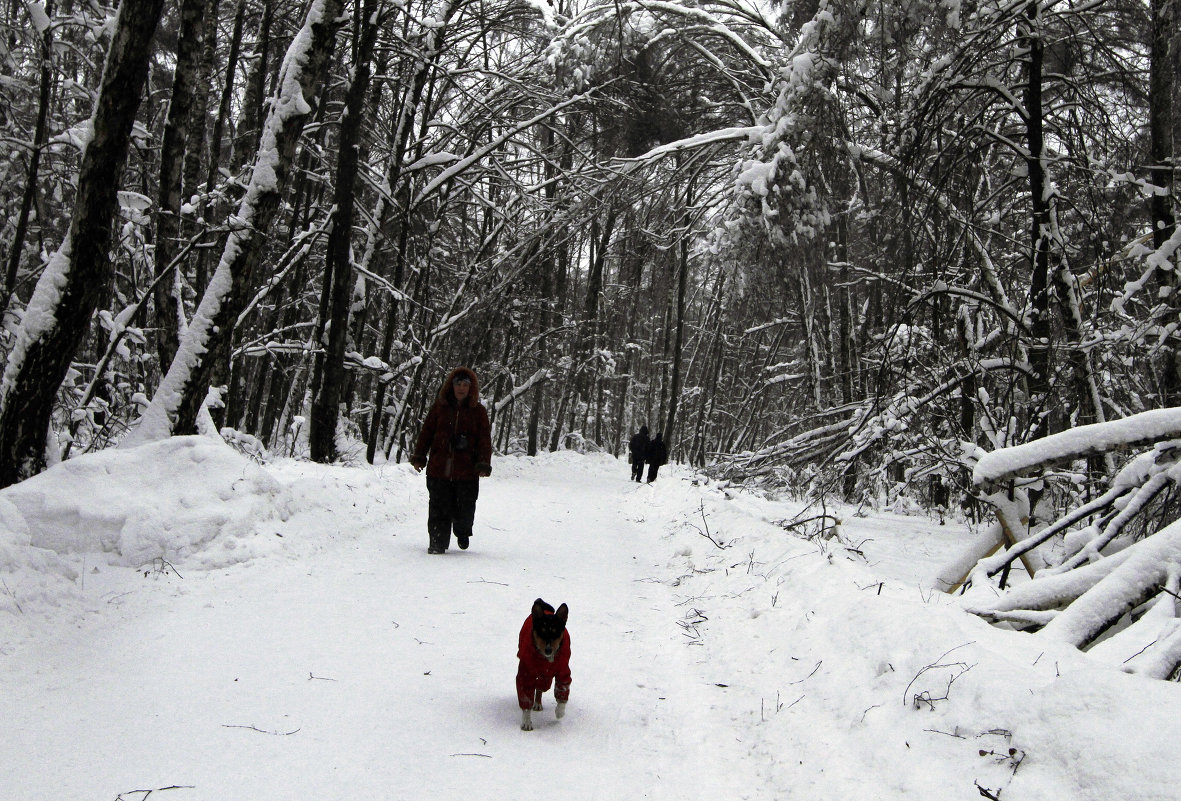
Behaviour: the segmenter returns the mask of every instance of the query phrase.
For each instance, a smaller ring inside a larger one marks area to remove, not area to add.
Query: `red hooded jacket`
[[[535,691],[545,692],[550,688],[551,682],[556,679],[555,698],[560,703],[568,702],[572,678],[569,665],[571,652],[569,631],[564,631],[561,644],[553,662],[547,661],[534,645],[532,636],[533,620],[531,615],[525,620],[520,633],[518,651],[519,666],[516,681],[520,709],[528,709],[533,706]]]

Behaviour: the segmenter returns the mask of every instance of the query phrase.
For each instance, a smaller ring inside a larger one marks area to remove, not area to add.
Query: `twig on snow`
[[[287,732],[271,731],[261,729],[252,725],[223,724],[223,727],[230,728],[235,728],[251,730],[257,732],[274,736],[289,736],[298,732],[302,729],[300,728]]]
[[[699,500],[699,513],[703,521],[704,531],[697,529],[700,533],[718,548],[724,550],[729,547],[731,543],[725,543],[721,542],[713,536],[708,527],[707,516],[704,510],[704,502]]]
[[[5,580],[0,579],[0,584],[3,584],[4,590],[12,599],[13,603],[20,614],[24,614],[23,610],[19,603],[15,594],[8,586]]]
[[[795,681],[789,682],[789,684],[794,684],[801,683],[809,678],[816,673],[819,668],[822,664],[824,660],[819,660],[808,675],[800,679]]]
[[[143,794],[139,801],[143,801],[149,797],[153,792],[181,789],[195,789],[195,786],[190,786],[174,785],[172,786],[142,790],[125,791],[117,795],[115,801],[129,801],[123,796],[133,794]]]
[[[981,796],[992,801],[1000,801],[999,788],[996,794],[995,794],[990,790],[980,785],[979,782],[974,782]]]
[[[968,642],[952,648],[942,654],[935,662],[920,669],[908,684],[904,691],[903,703],[912,705],[917,708],[925,702],[933,711],[935,701],[947,700],[951,684],[974,666],[963,662],[943,663],[942,660],[954,651],[974,643]],[[932,696],[926,689],[910,698],[910,689],[925,672],[942,668],[955,669],[959,671],[949,678],[943,696],[937,698]]]

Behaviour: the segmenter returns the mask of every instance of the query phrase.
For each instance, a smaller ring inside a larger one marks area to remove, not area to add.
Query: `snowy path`
[[[623,461],[572,454],[497,460],[492,480],[483,483],[472,550],[426,555],[424,481],[405,466],[352,469],[282,461],[261,470],[220,446],[178,437],[151,450],[109,452],[69,462],[0,496],[0,801],[144,801],[150,789],[152,801],[496,801],[534,796],[572,801],[850,801],[942,801],[992,796],[1011,801],[1179,801],[1181,694],[1177,684],[1144,680],[1036,636],[998,630],[963,612],[955,600],[918,584],[966,540],[964,527],[883,512],[860,518],[837,508],[845,541],[791,536],[775,523],[799,510],[794,504],[697,484],[676,468],[652,487],[631,484]],[[514,689],[516,637],[534,598],[570,604],[573,686],[567,717],[554,720],[551,693],[532,733],[520,732]],[[151,557],[163,547],[177,570]]]
[[[6,731],[4,753],[32,755],[43,763],[23,764],[12,800],[110,798],[121,792],[178,785],[195,787],[159,797],[215,799],[506,799],[526,792],[568,799],[731,797],[717,783],[745,783],[741,765],[723,765],[727,750],[705,740],[713,726],[699,720],[701,679],[675,622],[683,613],[662,578],[668,556],[661,523],[637,522],[629,511],[657,490],[605,474],[589,474],[575,492],[565,475],[552,479],[502,477],[484,482],[472,550],[433,557],[425,554],[425,493],[411,489],[409,498],[365,498],[366,510],[336,509],[313,520],[293,518],[286,534],[324,540],[311,556],[213,572],[145,579],[111,567],[85,577],[95,598],[107,598],[100,615],[6,661],[2,678],[10,691],[0,705]],[[536,596],[571,607],[574,688],[567,718],[554,721],[550,694],[533,733],[521,733],[513,688],[517,631]]]

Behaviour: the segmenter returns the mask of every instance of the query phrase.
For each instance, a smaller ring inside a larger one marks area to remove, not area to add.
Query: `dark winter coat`
[[[644,461],[650,443],[647,426],[645,426],[640,429],[638,433],[632,437],[629,443],[629,454],[633,463]]]
[[[646,453],[646,460],[649,464],[654,465],[661,466],[667,463],[668,455],[667,447],[662,439],[662,434],[657,434],[648,447]]]
[[[427,478],[455,480],[477,480],[480,476],[490,474],[492,450],[490,424],[486,409],[479,403],[478,382],[473,371],[464,366],[452,371],[447,377],[423,424],[410,463],[417,467],[425,467]],[[462,406],[458,404],[452,385],[454,379],[462,374],[471,380],[471,389]]]
[[[554,689],[555,699],[559,702],[567,702],[569,698],[571,680],[570,661],[571,651],[569,631],[564,631],[561,644],[553,662],[549,662],[537,649],[533,642],[533,619],[531,614],[524,622],[519,637],[518,653],[519,665],[516,681],[520,709],[528,709],[533,706],[535,691],[547,692],[552,682],[556,680]]]

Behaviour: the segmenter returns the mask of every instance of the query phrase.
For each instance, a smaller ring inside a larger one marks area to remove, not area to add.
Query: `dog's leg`
[[[533,711],[540,711],[543,709],[542,700],[542,690],[535,690],[534,700],[534,704],[532,708]]]
[[[555,714],[557,719],[560,719],[564,717],[566,709],[566,702],[558,702],[556,706]]]
[[[526,731],[533,731],[533,723],[531,717],[531,709],[522,709],[522,715],[521,730]]]

